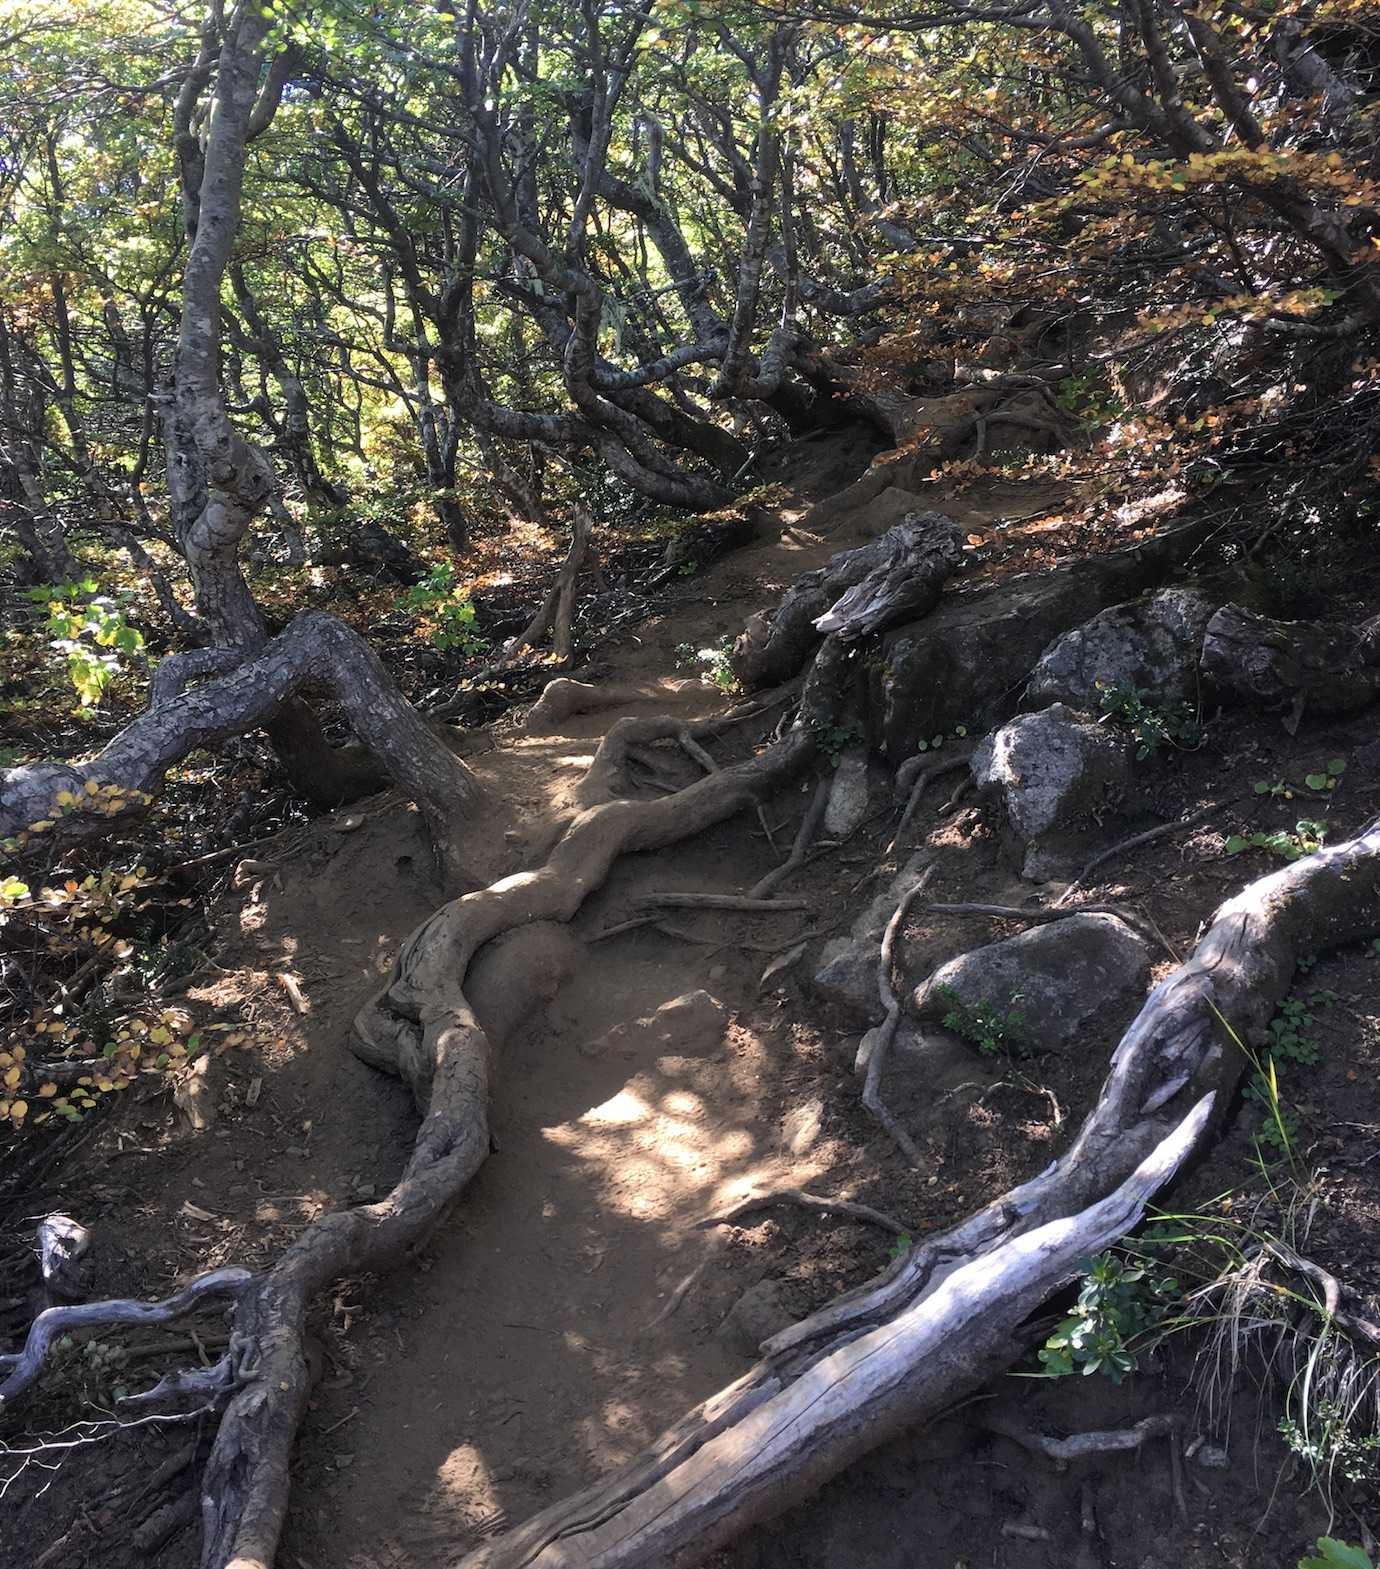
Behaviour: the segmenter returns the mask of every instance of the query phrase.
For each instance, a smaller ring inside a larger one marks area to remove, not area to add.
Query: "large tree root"
[[[775,1513],[905,1426],[935,1415],[1011,1362],[1026,1318],[1076,1272],[1077,1258],[1111,1243],[1137,1223],[1149,1198],[1207,1141],[1248,1059],[1238,1043],[1257,1040],[1293,977],[1297,955],[1372,934],[1380,925],[1380,826],[1355,839],[1259,880],[1220,908],[1192,957],[1156,987],[1118,1047],[1099,1098],[1067,1153],[1048,1170],[897,1261],[884,1274],[766,1342],[762,1363],[690,1413],[641,1456],[599,1484],[541,1512],[517,1530],[484,1545],[464,1561],[463,1569],[653,1569],[695,1564],[746,1527]]]
[[[0,774],[0,837],[18,834],[37,822],[60,820],[64,833],[97,832],[109,828],[111,797],[128,804],[149,798],[158,790],[168,770],[196,748],[216,744],[273,721],[307,682],[325,683],[344,709],[358,738],[423,812],[447,875],[459,877],[453,828],[458,811],[476,806],[482,793],[474,776],[442,743],[399,692],[364,639],[335,617],[321,612],[303,612],[256,657],[226,672],[219,657],[212,665],[223,670],[195,687],[185,681],[207,669],[195,656],[178,656],[176,671],[155,685],[154,702],[92,758],[73,764],[35,763]]]
[[[359,1013],[355,1049],[363,1059],[406,1078],[426,1110],[411,1157],[398,1183],[383,1201],[323,1217],[239,1300],[235,1335],[260,1351],[254,1379],[231,1398],[203,1481],[203,1564],[209,1569],[260,1569],[271,1564],[287,1506],[291,1448],[310,1391],[302,1341],[310,1299],[339,1275],[378,1271],[423,1240],[488,1157],[491,1058],[501,1032],[538,996],[549,996],[571,968],[545,947],[605,879],[619,854],[669,845],[700,832],[771,792],[808,765],[817,751],[811,728],[803,719],[786,738],[757,757],[699,780],[670,798],[648,801],[616,799],[631,745],[679,735],[680,720],[625,719],[614,726],[597,753],[581,792],[584,805],[540,868],[511,876],[443,906],[405,940],[387,986]],[[504,946],[487,984],[479,974],[484,946],[503,936]],[[820,662],[827,676],[832,661],[823,653]],[[494,999],[488,1013],[480,990]]]

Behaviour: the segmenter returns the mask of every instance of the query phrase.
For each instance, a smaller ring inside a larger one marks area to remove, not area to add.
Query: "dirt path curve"
[[[329,1358],[303,1435],[283,1563],[297,1569],[419,1569],[448,1560],[491,1532],[627,1457],[682,1411],[749,1365],[748,1345],[717,1328],[753,1272],[707,1269],[679,1311],[653,1326],[678,1282],[719,1244],[692,1222],[757,1189],[815,1181],[852,1153],[812,1137],[793,1085],[809,1083],[818,1041],[758,998],[758,979],[772,948],[790,947],[818,915],[718,918],[675,912],[666,918],[698,941],[644,929],[593,945],[544,1018],[518,1035],[502,1052],[496,1105],[497,1151],[414,1267],[366,1290],[347,1283],[335,1297]],[[267,970],[290,968],[299,978],[308,1013],[286,1023],[275,1091],[280,1105],[308,1111],[312,1202],[338,1202],[388,1187],[410,1114],[401,1089],[342,1056],[341,1035],[364,989],[383,972],[399,938],[434,905],[411,812],[390,806],[316,853],[310,867],[287,867],[240,914],[241,933]],[[575,783],[607,728],[626,712],[707,714],[722,702],[711,686],[675,681],[678,646],[714,647],[799,574],[867,534],[865,519],[821,537],[802,534],[784,509],[782,534],[741,551],[695,580],[678,605],[625,638],[606,660],[610,681],[662,683],[664,696],[571,719],[552,735],[503,734],[468,755],[496,804],[472,836],[476,878],[485,881],[539,859]],[[584,940],[634,913],[637,895],[654,890],[741,892],[782,857],[800,813],[791,801],[773,803],[778,850],[749,815],[665,852],[625,858],[573,927]],[[638,1022],[686,994],[697,994],[669,1027]],[[270,1185],[295,1185],[270,1167]]]

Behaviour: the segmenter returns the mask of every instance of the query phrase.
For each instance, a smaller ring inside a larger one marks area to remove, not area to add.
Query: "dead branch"
[[[46,1308],[33,1320],[22,1352],[0,1355],[0,1366],[10,1367],[9,1375],[0,1386],[0,1408],[15,1399],[38,1375],[55,1340],[66,1334],[85,1328],[117,1324],[156,1324],[170,1322],[186,1315],[205,1299],[216,1297],[242,1298],[254,1280],[250,1271],[240,1268],[222,1268],[196,1278],[171,1297],[152,1303],[121,1299]]]
[[[1086,881],[1092,872],[1107,861],[1145,844],[1195,825],[1227,805],[1235,797],[1228,797],[1207,804],[1185,817],[1133,835],[1095,854],[1055,901],[1055,906],[1064,904]]]
[[[811,909],[810,901],[718,894],[665,891],[644,893],[638,896],[636,902],[640,906],[668,906],[693,909],[707,909],[745,913],[787,913]]]
[[[1180,1425],[1180,1418],[1168,1412],[1145,1417],[1130,1428],[1079,1433],[1060,1438],[1033,1432],[996,1420],[985,1423],[989,1430],[1020,1445],[1031,1453],[1053,1461],[1060,1466],[1095,1455],[1136,1450],[1153,1438],[1175,1433]]]

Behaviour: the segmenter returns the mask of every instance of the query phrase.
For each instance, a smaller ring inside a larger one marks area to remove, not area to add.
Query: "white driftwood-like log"
[[[920,617],[937,603],[944,585],[962,566],[963,532],[954,521],[942,513],[916,511],[864,546],[839,552],[823,567],[799,576],[773,612],[752,616],[729,657],[734,673],[747,690],[754,691],[788,679],[803,667],[822,635],[832,633],[852,640],[903,619]]]
[[[1156,987],[1117,1048],[1099,1098],[1068,1151],[1047,1170],[897,1261],[878,1278],[765,1342],[763,1360],[744,1377],[688,1414],[642,1455],[601,1483],[551,1507],[465,1558],[461,1569],[678,1569],[696,1563],[751,1524],[776,1513],[902,1428],[936,1415],[1013,1360],[1023,1320],[1075,1272],[1078,1257],[1114,1242],[1137,1222],[1148,1199],[1209,1136],[1248,1060],[1239,1043],[1256,1039],[1292,982],[1297,956],[1380,930],[1380,827],[1373,826],[1356,838],[1261,879],[1221,906],[1191,958]]]

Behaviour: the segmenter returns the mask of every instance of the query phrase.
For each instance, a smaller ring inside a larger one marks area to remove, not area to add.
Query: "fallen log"
[[[1118,1046],[1098,1100],[1067,1152],[1049,1169],[895,1262],[884,1274],[767,1341],[757,1367],[691,1412],[626,1467],[472,1552],[460,1569],[686,1569],[754,1523],[770,1517],[900,1430],[940,1413],[1014,1360],[1024,1320],[1075,1274],[1078,1259],[1117,1240],[1137,1223],[1148,1200],[1212,1135],[1249,1060],[1240,1043],[1257,1039],[1292,981],[1298,955],[1371,934],[1380,928],[1380,826],[1374,824],[1354,840],[1269,874],[1220,907],[1192,957],[1157,986]]]

